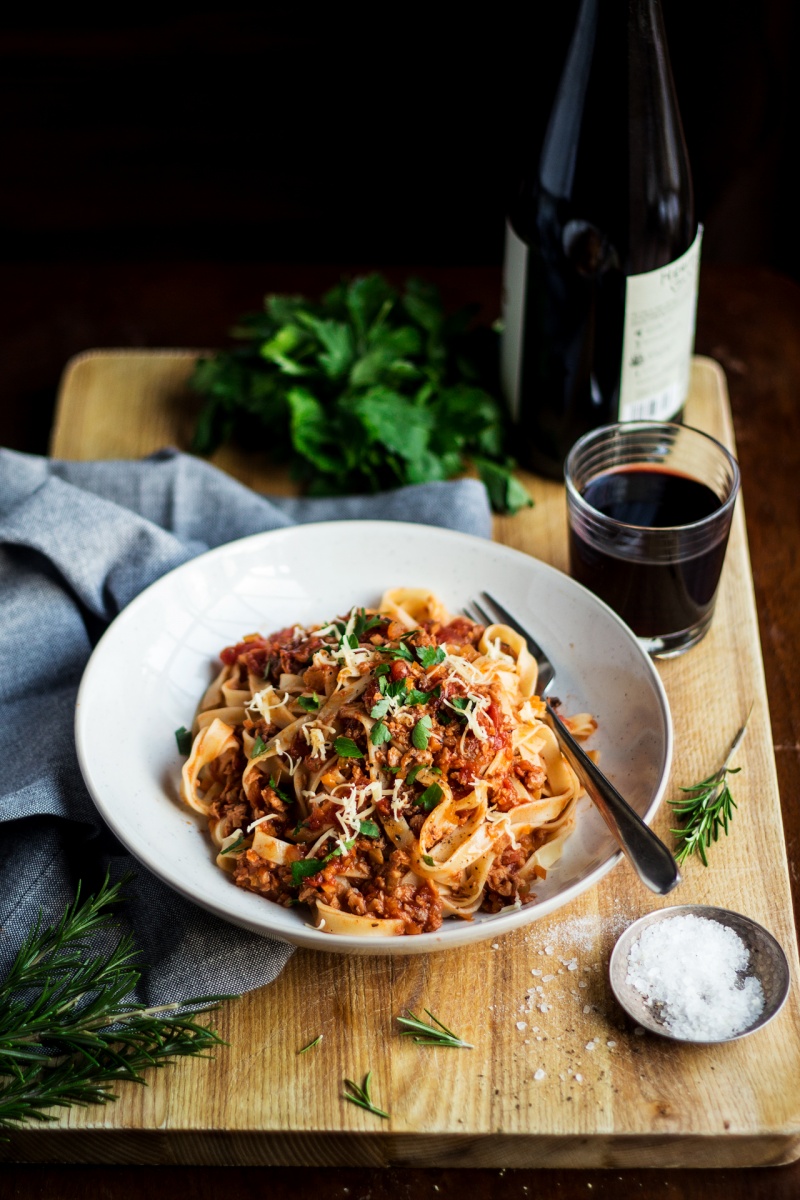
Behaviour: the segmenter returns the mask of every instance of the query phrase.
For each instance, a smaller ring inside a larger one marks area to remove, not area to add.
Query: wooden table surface
[[[798,887],[800,817],[792,800],[797,796],[800,701],[797,683],[799,616],[796,600],[799,568],[797,549],[798,509],[797,488],[800,363],[800,288],[766,271],[720,269],[703,271],[697,349],[721,361],[728,378],[747,503],[747,519],[788,851],[795,894]],[[41,449],[48,429],[29,401],[32,392],[50,393],[58,360],[91,345],[214,343],[218,338],[208,324],[219,317],[217,331],[242,309],[255,305],[260,291],[290,287],[291,270],[195,264],[173,268],[99,267],[75,279],[75,272],[54,273],[43,292],[41,272],[18,270],[2,306],[15,302],[3,327],[4,411],[0,410],[0,440],[25,449]],[[235,1170],[87,1168],[5,1168],[4,1183],[14,1197],[77,1196],[90,1187],[96,1194],[131,1197],[168,1187],[177,1196],[217,1194],[221,1187],[232,1197],[263,1191],[274,1196],[304,1195],[335,1196],[455,1195],[466,1184],[480,1198],[502,1190],[523,1197],[545,1186],[563,1196],[592,1195],[692,1196],[704,1191],[711,1197],[788,1197],[800,1194],[800,1166],[739,1171],[550,1171],[546,1176],[530,1171],[471,1171],[467,1179],[456,1171],[392,1170],[384,1171],[239,1169]],[[436,272],[453,299],[483,297],[490,307],[498,289],[495,272]],[[311,292],[337,274],[305,270],[293,286]]]

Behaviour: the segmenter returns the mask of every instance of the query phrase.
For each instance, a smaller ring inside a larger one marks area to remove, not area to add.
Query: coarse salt
[[[672,1033],[680,1038],[715,1041],[734,1036],[752,1025],[764,1009],[764,996],[760,981],[754,975],[746,975],[750,955],[742,940],[734,930],[712,919],[686,914],[663,919],[645,928],[629,950],[626,982],[643,996],[653,1014]]]
[[[534,1073],[533,1077],[536,1082],[541,1081],[546,1078],[546,1072],[542,1068],[538,1068]]]

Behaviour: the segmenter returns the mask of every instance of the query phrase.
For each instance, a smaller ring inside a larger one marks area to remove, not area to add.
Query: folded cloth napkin
[[[145,966],[138,998],[152,1005],[209,993],[239,993],[273,981],[291,955],[292,947],[231,926],[187,902],[135,862],[107,829],[94,807],[80,775],[72,732],[76,693],[85,664],[99,635],[132,598],[169,570],[211,548],[246,535],[312,521],[367,518],[412,521],[490,537],[491,516],[484,486],[473,480],[413,486],[374,496],[321,499],[263,498],[201,460],[168,449],[139,462],[62,462],[0,450],[0,722],[4,764],[0,784],[0,979],[41,911],[45,924],[59,917],[83,880],[83,894],[95,890],[108,870],[113,881],[134,870],[119,917],[123,928],[133,932]]]

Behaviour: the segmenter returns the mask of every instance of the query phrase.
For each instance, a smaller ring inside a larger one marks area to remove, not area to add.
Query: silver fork
[[[483,591],[482,600],[497,615],[493,616],[482,604],[474,601],[464,609],[467,616],[486,625],[501,623],[508,625],[523,637],[539,668],[537,691],[544,701],[549,722],[568,760],[614,836],[644,884],[656,893],[667,894],[680,882],[681,876],[672,853],[646,824],[599,769],[558,717],[547,698],[547,694],[555,678],[556,671],[548,657],[524,626],[502,605]]]

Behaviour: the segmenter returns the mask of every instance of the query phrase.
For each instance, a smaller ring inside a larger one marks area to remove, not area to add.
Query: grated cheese
[[[285,692],[282,698],[278,698],[276,693],[271,685],[261,691],[255,693],[247,705],[248,710],[256,710],[268,724],[272,723],[270,715],[273,709],[279,708],[287,704],[290,699],[289,694]],[[268,698],[269,694],[276,697],[271,702]]]
[[[332,743],[324,737],[326,732],[333,736],[335,730],[329,726],[321,725],[317,722],[309,722],[302,727],[302,733],[307,743],[312,749],[311,758],[318,758],[324,760]]]

